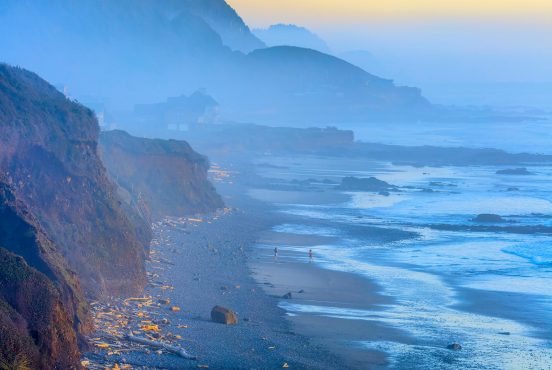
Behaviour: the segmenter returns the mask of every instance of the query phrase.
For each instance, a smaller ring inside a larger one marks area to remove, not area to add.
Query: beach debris
[[[87,367],[90,365],[90,361],[88,360],[82,360],[81,362],[81,366],[86,368]]]
[[[175,346],[160,342],[154,341],[141,337],[135,336],[131,334],[126,335],[126,339],[130,341],[155,348],[161,349],[179,356],[186,359],[192,360],[196,360],[198,358],[189,354],[183,349]]]
[[[228,325],[234,325],[238,323],[237,315],[230,309],[219,306],[215,306],[211,312],[211,317],[212,321]]]
[[[284,362],[283,366],[282,364],[282,368],[289,368],[289,366],[287,362]]]
[[[142,302],[146,302],[152,299],[150,298],[152,297],[137,297],[135,298],[128,298],[123,301],[126,303],[127,303],[135,301]]]
[[[284,299],[292,299],[292,294],[293,293],[289,292],[285,294],[281,297]]]
[[[173,306],[169,309],[173,312],[177,312],[181,311],[181,308],[178,306]]]
[[[201,364],[200,364],[196,367],[201,368],[209,368],[209,365]]]
[[[101,342],[103,343],[98,343],[97,342],[96,347],[100,348],[105,349],[109,348],[109,344],[105,343]]]
[[[447,346],[447,349],[452,350],[453,350],[457,351],[462,349],[462,346],[458,343],[452,343]]]
[[[151,324],[153,325],[143,325],[141,328],[142,331],[146,331],[146,332],[150,331],[155,332],[159,332],[160,330],[158,326],[159,325],[155,325]]]
[[[170,299],[166,298],[167,299],[159,299],[159,301],[158,302],[163,305],[169,305],[171,303]]]

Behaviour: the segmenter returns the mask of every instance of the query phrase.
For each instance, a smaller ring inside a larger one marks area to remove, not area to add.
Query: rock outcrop
[[[471,220],[474,222],[481,223],[503,223],[507,221],[501,216],[496,214],[495,214],[480,214]]]
[[[100,151],[105,164],[113,181],[119,185],[120,191],[126,194],[125,198],[130,207],[136,209],[145,218],[151,217],[157,219],[166,216],[180,216],[210,212],[224,206],[223,201],[207,178],[207,172],[209,165],[207,158],[194,151],[187,142],[174,140],[148,139],[134,137],[122,131],[102,132],[100,139]]]
[[[374,177],[367,178],[345,177],[337,188],[337,189],[345,191],[358,191],[377,192],[381,192],[396,191],[397,187],[386,182],[378,179]]]
[[[496,174],[503,175],[532,175],[532,173],[525,168],[513,168],[511,169],[506,169],[498,170],[497,169]]]

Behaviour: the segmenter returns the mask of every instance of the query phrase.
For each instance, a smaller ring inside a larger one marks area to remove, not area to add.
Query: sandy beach
[[[96,344],[109,344],[108,348],[98,348],[84,356],[91,369],[117,365],[122,367],[179,369],[184,368],[243,369],[292,368],[296,369],[363,368],[368,364],[376,367],[386,363],[384,353],[363,351],[337,344],[345,333],[357,331],[365,338],[367,333],[380,336],[396,335],[372,322],[344,324],[328,318],[312,316],[299,321],[287,316],[278,303],[326,301],[355,303],[358,307],[375,309],[390,299],[377,294],[378,288],[367,280],[349,274],[320,269],[308,261],[301,263],[294,262],[284,253],[276,261],[254,246],[268,236],[267,231],[276,216],[251,206],[248,210],[235,209],[217,215],[191,219],[168,219],[155,225],[155,235],[148,264],[150,283],[144,295],[151,299],[151,303],[138,308],[126,307],[125,303],[113,302],[111,306],[97,310],[107,312],[113,309],[116,316],[128,317],[119,330],[106,330],[105,321],[97,320]],[[145,346],[130,344],[116,335],[125,335],[125,327],[138,335],[162,342],[168,342],[183,348],[198,360],[183,359],[169,353]],[[216,304],[230,308],[238,314],[239,323],[233,327],[211,322],[210,311]],[[142,329],[141,322],[151,322],[160,327],[153,337]],[[285,300],[280,297],[289,291],[293,298]],[[179,307],[179,312],[172,312],[170,307]],[[145,314],[141,317],[135,317],[138,311]]]

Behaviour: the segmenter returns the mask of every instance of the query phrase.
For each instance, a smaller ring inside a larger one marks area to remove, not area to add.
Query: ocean
[[[530,175],[500,175],[495,172],[506,167],[489,166],[467,167],[413,167],[366,160],[309,156],[259,158],[259,162],[273,164],[261,170],[261,175],[278,184],[311,179],[311,188],[293,192],[288,190],[266,192],[261,189],[252,189],[249,195],[273,203],[280,214],[290,216],[290,221],[274,226],[273,232],[327,237],[331,242],[314,246],[284,245],[281,250],[300,252],[298,259],[306,262],[305,250],[312,248],[315,255],[314,263],[325,269],[348,272],[365,277],[380,285],[382,294],[393,298],[393,302],[373,310],[361,310],[341,304],[304,304],[283,300],[280,305],[291,315],[319,315],[346,320],[371,320],[401,331],[416,339],[411,342],[384,340],[351,340],[348,345],[388,353],[390,368],[405,369],[552,369],[552,186],[552,166],[528,167]],[[399,187],[399,191],[384,195],[372,192],[342,192],[334,184],[345,176],[374,177]],[[503,218],[503,222],[485,223],[473,221],[478,214],[497,214]],[[336,194],[336,201],[315,201],[316,194]],[[463,350],[455,352],[445,348],[449,343],[460,343]]]

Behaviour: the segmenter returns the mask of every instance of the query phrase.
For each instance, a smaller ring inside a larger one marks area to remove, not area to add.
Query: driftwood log
[[[196,360],[198,358],[189,354],[183,349],[178,347],[163,343],[150,340],[145,338],[129,334],[124,337],[129,341],[156,348],[162,349],[179,356],[186,359],[192,360]]]

